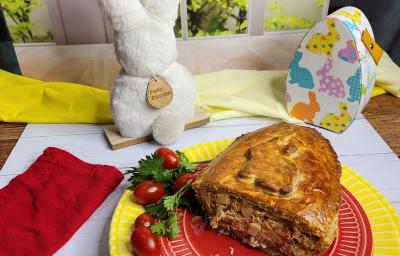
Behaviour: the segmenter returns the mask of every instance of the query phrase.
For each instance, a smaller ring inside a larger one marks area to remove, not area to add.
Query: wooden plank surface
[[[364,115],[385,141],[397,155],[400,158],[400,99],[393,96],[389,94],[387,94],[372,99],[367,106],[363,112]],[[399,82],[400,84],[400,77]]]
[[[0,122],[0,169],[1,169],[18,140],[22,133],[26,125],[25,124],[5,123]]]

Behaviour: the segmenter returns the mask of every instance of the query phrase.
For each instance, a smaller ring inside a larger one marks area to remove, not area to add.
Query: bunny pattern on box
[[[328,56],[326,57],[332,57],[332,51],[336,42],[340,41],[340,34],[337,32],[336,27],[335,21],[332,19],[328,19],[326,23],[328,32],[326,33],[315,33],[309,40],[306,46],[306,49],[311,52],[318,54],[324,54]]]
[[[305,120],[310,123],[313,123],[313,120],[315,116],[320,110],[320,106],[317,100],[315,92],[311,91],[309,91],[308,95],[309,99],[309,103],[307,104],[303,102],[302,102],[295,104],[291,111],[292,116],[304,121]]]
[[[291,80],[288,82],[291,84],[298,84],[299,87],[312,89],[314,86],[313,78],[311,73],[308,69],[301,67],[300,66],[300,60],[302,59],[303,53],[298,51],[296,51],[294,59],[291,64],[290,69]]]
[[[344,131],[352,122],[357,114],[363,109],[369,100],[375,80],[376,64],[362,38],[364,31],[368,31],[373,36],[369,22],[361,11],[353,7],[345,7],[330,15],[318,23],[305,35],[296,51],[289,69],[286,88],[286,92],[290,99],[286,101],[288,110],[291,115],[299,119],[339,133]]]
[[[319,92],[327,92],[328,90],[328,95],[340,98],[342,98],[345,96],[344,87],[343,83],[341,79],[330,74],[330,72],[333,66],[333,60],[328,58],[326,62],[325,62],[323,67],[316,72],[320,82],[320,86],[318,89]]]
[[[160,144],[170,144],[175,142],[184,129],[184,123],[193,117],[195,108],[195,87],[192,75],[186,68],[176,62],[177,56],[176,40],[173,30],[178,13],[179,0],[98,0],[109,19],[114,31],[114,42],[116,55],[121,67],[121,73],[114,83],[111,93],[111,109],[114,121],[123,137],[141,137],[151,134]],[[156,108],[150,105],[147,99],[147,87],[151,79],[158,76],[164,78],[172,89],[173,93],[172,101],[164,108]]]
[[[343,132],[346,128],[352,121],[352,116],[348,113],[347,108],[347,102],[340,102],[340,114],[337,115],[333,113],[328,113],[320,122],[320,126],[327,129],[332,130],[336,132]]]
[[[347,62],[354,63],[360,59],[358,59],[357,50],[355,46],[354,41],[350,40],[346,42],[346,47],[340,50],[338,54],[339,58]]]

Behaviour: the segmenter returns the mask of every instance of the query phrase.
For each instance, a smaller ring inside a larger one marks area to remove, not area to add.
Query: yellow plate
[[[373,235],[374,255],[400,255],[400,217],[386,198],[366,180],[355,172],[342,164],[343,172],[341,182],[356,198],[362,206],[366,213],[370,222]],[[131,200],[131,191],[125,191],[120,200],[115,210],[112,220],[109,236],[110,255],[114,256],[133,255],[130,243],[130,236],[132,232],[132,225],[137,216],[143,213],[143,208]],[[190,161],[205,161],[213,159],[222,151],[228,147],[234,140],[231,139],[227,140],[221,140],[195,145],[185,149],[181,150],[188,157]]]

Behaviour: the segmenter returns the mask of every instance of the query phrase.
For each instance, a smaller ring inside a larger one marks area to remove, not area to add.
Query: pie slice
[[[341,167],[336,154],[327,139],[314,129],[300,126],[285,124],[277,124],[244,135],[239,138],[206,167],[193,184],[196,194],[208,216],[211,227],[224,234],[238,238],[245,244],[267,252],[271,255],[317,255],[331,245],[338,232],[338,212],[341,200],[340,179]]]

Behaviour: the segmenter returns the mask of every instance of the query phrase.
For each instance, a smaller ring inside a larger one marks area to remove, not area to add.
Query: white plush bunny
[[[114,83],[111,94],[111,110],[113,114],[114,121],[123,137],[138,137],[150,134],[160,143],[165,145],[174,143],[183,131],[185,122],[194,116],[195,104],[195,87],[191,73],[184,67],[176,62],[177,56],[176,41],[173,29],[178,11],[179,0],[98,0],[108,16],[114,30],[114,37],[115,51],[119,62],[122,68],[121,73]],[[169,105],[160,109],[152,107],[147,100],[146,93],[148,82],[155,76],[160,76],[167,80],[173,91],[173,99]]]

